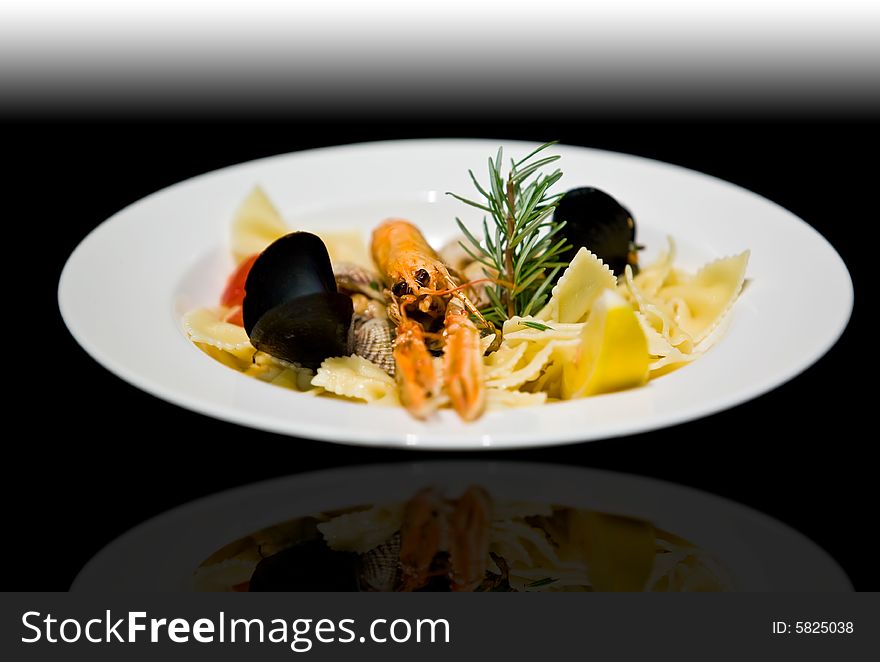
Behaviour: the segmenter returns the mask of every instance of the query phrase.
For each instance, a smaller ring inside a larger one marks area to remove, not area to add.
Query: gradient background
[[[877,350],[862,306],[871,299],[877,178],[880,39],[876,9],[854,2],[823,5],[782,2],[772,10],[748,3],[708,10],[678,1],[662,11],[628,1],[613,12],[589,14],[570,3],[548,2],[524,15],[513,12],[510,4],[488,2],[478,12],[458,3],[415,8],[380,2],[369,15],[349,2],[300,12],[261,1],[240,9],[195,2],[189,14],[164,3],[122,11],[87,2],[76,14],[59,3],[41,2],[11,9],[0,23],[0,113],[3,119],[7,276],[12,294],[7,406],[10,428],[4,436],[5,590],[64,590],[85,561],[112,538],[149,517],[196,497],[264,478],[336,466],[419,459],[435,456],[332,446],[244,429],[179,409],[125,384],[92,361],[69,336],[57,311],[56,287],[65,259],[89,230],[126,204],[184,178],[253,158],[313,147],[370,140],[446,136],[559,141],[657,158],[727,179],[781,204],[818,229],[841,252],[857,290],[854,315],[838,346],[804,374],[760,399],[702,420],[647,434],[550,450],[471,455],[588,466],[653,476],[730,497],[792,525],[829,551],[860,591],[880,589],[871,540],[876,511],[873,417]],[[822,301],[803,302],[822,314]],[[281,12],[270,21],[269,4]]]

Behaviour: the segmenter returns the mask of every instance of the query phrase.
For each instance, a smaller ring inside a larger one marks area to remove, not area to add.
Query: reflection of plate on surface
[[[787,211],[731,184],[674,166],[630,156],[573,147],[559,146],[564,187],[592,185],[608,191],[633,211],[639,223],[639,242],[646,244],[645,261],[664,248],[667,233],[677,239],[681,267],[694,268],[714,258],[751,249],[747,288],[737,305],[727,335],[702,359],[641,389],[546,406],[489,413],[475,423],[463,424],[450,410],[425,423],[414,420],[403,410],[371,407],[305,396],[252,380],[213,361],[188,342],[181,329],[181,313],[198,304],[214,304],[232,266],[225,244],[233,211],[254,184],[263,185],[293,229],[364,229],[365,236],[384,217],[401,216],[414,220],[435,244],[455,235],[454,216],[475,220],[472,210],[443,195],[444,191],[469,192],[468,167],[480,172],[498,144],[490,141],[403,141],[332,148],[264,159],[200,176],[151,195],[120,212],[87,237],[70,258],[60,281],[59,298],[62,315],[75,338],[104,366],[144,390],[201,413],[271,431],[347,443],[451,449],[530,446],[580,441],[653,429],[704,416],[757,396],[798,374],[825,353],[845,327],[852,305],[852,285],[841,259],[820,235]],[[506,142],[507,155],[525,154],[532,145]]]
[[[324,512],[407,500],[424,487],[433,486],[452,496],[474,485],[484,488],[496,501],[557,505],[641,520],[685,540],[713,559],[734,591],[835,591],[852,589],[845,575],[831,558],[805,537],[760,513],[712,495],[655,480],[595,470],[509,462],[434,462],[376,466],[320,472],[265,482],[215,495],[178,508],[145,523],[110,544],[88,563],[74,583],[73,590],[189,591],[194,586],[194,574],[204,561],[229,544],[274,525]]]

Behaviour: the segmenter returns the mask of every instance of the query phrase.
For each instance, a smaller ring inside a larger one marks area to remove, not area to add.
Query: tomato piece
[[[243,310],[241,305],[234,307],[230,309],[224,318],[225,322],[243,327]]]
[[[231,307],[236,306],[240,306],[243,302],[245,295],[245,283],[249,273],[259,254],[255,254],[242,262],[234,273],[230,276],[220,301],[221,305]]]

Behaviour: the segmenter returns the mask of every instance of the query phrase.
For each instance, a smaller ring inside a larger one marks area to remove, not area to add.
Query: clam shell
[[[360,265],[348,262],[337,262],[332,265],[333,272],[339,291],[350,294],[357,293],[363,294],[372,299],[383,301],[384,297],[382,289],[380,275]]]
[[[361,556],[361,584],[364,590],[389,592],[394,590],[399,581],[400,573],[400,566],[399,561],[401,541],[401,536],[399,531],[387,541]]]
[[[387,307],[384,301],[373,299],[359,293],[350,294],[354,308],[354,313],[365,318],[377,318],[388,319]]]
[[[348,334],[348,349],[350,354],[354,354],[373,362],[391,376],[395,375],[395,364],[393,356],[393,344],[396,333],[393,324],[387,319],[371,317],[355,314]]]

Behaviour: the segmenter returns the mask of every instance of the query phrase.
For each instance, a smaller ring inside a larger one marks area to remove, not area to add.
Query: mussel
[[[359,590],[360,557],[357,553],[331,550],[322,538],[298,543],[294,546],[261,560],[250,579],[249,588],[250,592],[347,591],[351,592]]]
[[[338,292],[328,252],[320,237],[306,232],[294,232],[278,239],[262,252],[251,269],[245,284],[245,296],[242,307],[244,327],[254,347],[280,359],[315,369],[328,357],[346,355],[353,308],[351,297]]]
[[[403,584],[402,570],[399,557],[401,536],[398,532],[387,541],[363,554],[331,549],[323,538],[300,541],[288,548],[263,558],[256,566],[247,585],[250,592],[357,592],[390,592],[402,590]],[[431,565],[431,572],[424,582],[415,587],[407,589],[422,592],[449,592],[451,588],[449,572],[449,553],[439,552]]]
[[[603,191],[592,187],[581,187],[566,192],[554,212],[554,220],[567,222],[560,233],[573,245],[571,249],[560,256],[560,261],[570,262],[580,247],[585,247],[596,255],[618,276],[622,275],[626,265],[630,265],[635,273],[638,269],[635,220],[630,211],[611,196]]]

